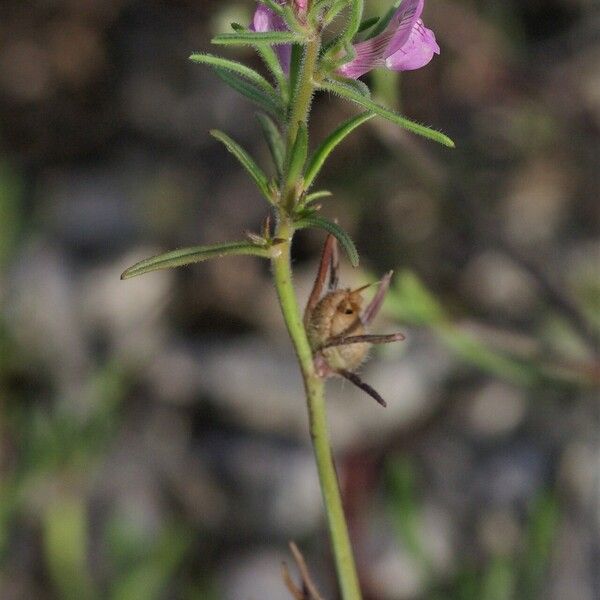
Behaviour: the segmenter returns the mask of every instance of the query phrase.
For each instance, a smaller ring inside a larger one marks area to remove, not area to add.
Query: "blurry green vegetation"
[[[3,475],[0,487],[0,582],[7,574],[4,570],[9,563],[10,541],[16,527],[24,520],[39,523],[44,565],[56,597],[62,600],[91,600],[102,598],[113,600],[150,600],[160,598],[188,555],[193,537],[191,530],[180,523],[166,523],[154,536],[141,535],[125,520],[109,519],[105,525],[106,563],[104,567],[110,574],[108,589],[98,580],[99,571],[90,562],[90,513],[87,497],[90,478],[97,470],[118,430],[121,420],[121,406],[130,386],[128,375],[116,362],[110,362],[91,375],[82,390],[82,401],[89,410],[85,415],[73,414],[57,402],[52,408],[17,397],[0,396],[0,432],[5,431],[11,437],[2,441],[12,444],[15,463],[10,472]],[[11,375],[11,368],[16,368],[21,353],[4,331],[0,329],[0,383]],[[181,598],[216,599],[209,574],[205,573],[188,588],[181,590]]]
[[[407,457],[400,457],[388,463],[387,474],[388,506],[398,536],[421,569],[423,576],[429,578],[431,570],[430,562],[421,542],[421,531],[422,525],[417,492],[416,475],[413,465]]]
[[[109,524],[107,534],[108,552],[115,571],[110,592],[108,596],[111,600],[142,600],[161,597],[168,584],[184,559],[192,541],[193,533],[182,525],[168,525],[150,541],[139,536],[125,523],[114,521]]]
[[[0,269],[5,267],[15,247],[22,224],[22,181],[18,174],[10,167],[8,163],[0,161]]]
[[[87,563],[88,529],[88,522],[85,501],[82,495],[73,495],[69,492],[64,492],[52,500],[46,505],[43,517],[43,540],[45,557],[50,578],[61,598],[68,600],[80,599],[85,600],[90,599],[96,596]]]
[[[401,323],[428,328],[436,334],[445,346],[453,352],[461,361],[474,366],[485,372],[520,386],[528,387],[546,382],[558,382],[564,384],[573,384],[587,387],[595,384],[592,374],[587,374],[584,369],[571,369],[568,364],[549,365],[536,357],[526,357],[492,348],[457,326],[441,303],[425,286],[415,273],[406,270],[397,274],[386,300],[386,307],[391,315]],[[575,333],[569,328],[570,336],[576,338]]]
[[[386,471],[386,487],[388,507],[399,541],[419,566],[429,592],[426,597],[430,600],[531,600],[542,597],[544,578],[549,569],[552,550],[560,518],[560,509],[556,493],[549,490],[540,492],[533,502],[526,517],[523,538],[513,552],[493,555],[475,564],[463,563],[449,582],[440,584],[434,572],[433,564],[422,542],[424,536],[419,496],[419,486],[416,467],[408,456],[398,456],[388,461]]]
[[[105,594],[94,578],[89,560],[91,538],[89,528],[90,516],[86,498],[89,475],[95,472],[118,428],[120,406],[129,386],[127,376],[117,364],[111,362],[91,377],[83,392],[92,411],[83,418],[59,409],[60,404],[49,413],[47,408],[16,402],[0,411],[0,425],[8,425],[17,447],[17,463],[10,476],[4,476],[0,490],[0,565],[5,564],[10,551],[9,544],[13,527],[33,511],[40,522],[44,559],[50,581],[59,598],[66,600],[85,600],[99,598],[115,600],[159,599],[187,555],[193,537],[190,530],[179,524],[167,524],[150,539],[140,535],[125,521],[112,519],[107,522],[105,536],[111,585]],[[183,595],[190,598],[211,598],[208,587],[198,589],[197,584]],[[31,505],[31,493],[45,489],[39,504]]]

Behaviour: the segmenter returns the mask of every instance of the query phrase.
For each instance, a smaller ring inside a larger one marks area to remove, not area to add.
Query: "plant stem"
[[[290,252],[293,229],[285,218],[279,224],[276,236],[286,241],[277,246],[282,252],[272,259],[274,280],[285,322],[299,361],[304,382],[309,418],[310,431],[326,513],[338,578],[343,600],[361,600],[361,594],[346,522],[343,509],[337,476],[330,446],[324,392],[324,381],[315,372],[312,352],[303,323],[292,281]]]
[[[281,191],[282,201],[278,208],[278,223],[275,236],[284,241],[276,246],[280,252],[272,257],[273,276],[283,316],[299,362],[304,383],[309,417],[309,426],[325,508],[339,584],[343,600],[361,600],[361,594],[338,482],[329,440],[323,380],[315,371],[312,351],[307,336],[293,285],[290,252],[294,229],[290,216],[296,200],[297,181],[291,181],[286,172]],[[307,123],[315,87],[314,79],[321,41],[317,33],[307,44],[296,91],[293,95],[286,139],[286,164],[288,164],[300,125]]]
[[[320,37],[315,34],[315,38],[307,43],[301,71],[299,78],[297,91],[292,90],[292,105],[287,129],[286,148],[286,164],[289,164],[291,152],[298,133],[300,123],[307,123],[311,104],[315,89],[313,78],[317,63],[321,41]],[[295,201],[295,189],[297,182],[290,180],[286,173],[282,195],[284,206],[289,209]]]

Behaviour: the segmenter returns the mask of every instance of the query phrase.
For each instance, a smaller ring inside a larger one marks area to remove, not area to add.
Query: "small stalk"
[[[299,361],[305,388],[309,419],[310,433],[314,450],[336,567],[337,574],[343,600],[361,600],[361,594],[338,482],[330,445],[324,391],[324,381],[315,372],[312,353],[303,323],[292,281],[290,254],[292,231],[288,223],[282,220],[276,234],[278,238],[287,240],[277,247],[282,251],[272,259],[274,281],[285,322]]]
[[[323,379],[315,373],[312,350],[307,337],[292,280],[290,252],[294,229],[289,220],[289,214],[296,200],[296,191],[300,182],[286,174],[281,195],[282,203],[278,208],[278,226],[274,236],[285,241],[278,245],[278,254],[272,258],[273,276],[283,316],[299,362],[304,383],[309,419],[309,426],[326,514],[338,579],[343,600],[361,600],[360,588],[329,439]],[[296,94],[292,100],[291,112],[286,139],[286,154],[288,163],[301,124],[307,123],[315,87],[314,78],[321,42],[320,37],[316,36],[307,45]]]

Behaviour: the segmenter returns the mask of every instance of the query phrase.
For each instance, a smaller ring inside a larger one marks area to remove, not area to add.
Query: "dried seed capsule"
[[[360,291],[338,290],[326,294],[318,303],[310,315],[308,321],[307,331],[313,352],[320,351],[330,368],[334,370],[343,369],[353,371],[366,359],[370,344],[366,343],[357,343],[323,348],[335,338],[341,338],[347,335],[365,335],[365,329],[360,320],[360,316],[363,300]]]

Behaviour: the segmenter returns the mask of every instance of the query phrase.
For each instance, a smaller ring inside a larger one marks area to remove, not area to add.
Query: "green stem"
[[[290,252],[293,229],[284,217],[280,222],[276,235],[285,241],[276,247],[282,251],[272,259],[274,280],[285,322],[299,361],[305,388],[309,417],[310,433],[313,445],[336,567],[343,600],[361,600],[361,594],[348,531],[343,509],[340,491],[329,440],[324,390],[324,380],[315,373],[312,352],[303,323],[292,281]]]
[[[292,90],[293,97],[290,117],[287,130],[287,142],[286,165],[290,160],[290,154],[297,136],[300,123],[307,123],[312,100],[315,90],[315,84],[313,78],[317,64],[321,42],[320,36],[315,35],[314,39],[307,43],[301,71],[298,82],[298,88],[296,93]],[[295,199],[295,190],[297,182],[289,179],[286,172],[283,193],[284,204],[288,209],[293,206]]]

